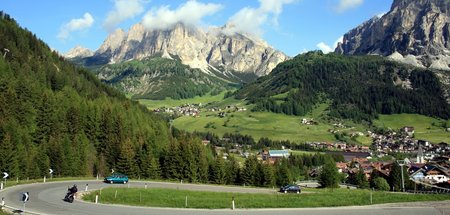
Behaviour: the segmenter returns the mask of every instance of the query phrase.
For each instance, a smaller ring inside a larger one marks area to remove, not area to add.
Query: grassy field
[[[289,208],[322,207],[348,206],[357,205],[370,205],[370,190],[360,190],[338,189],[331,190],[327,189],[306,189],[310,193],[294,194],[284,194],[280,193],[266,194],[234,193],[227,193],[196,191],[179,190],[175,189],[166,189],[108,188],[102,190],[99,200],[100,203],[155,207],[162,207],[185,208],[187,199],[187,208],[196,208],[217,209],[230,208],[232,199],[234,196],[236,208]],[[450,195],[418,195],[398,193],[382,192],[373,192],[373,204],[404,202],[450,200]],[[97,191],[84,196],[83,199],[89,201],[94,201]]]
[[[294,155],[305,155],[305,154],[309,155],[313,155],[317,153],[322,153],[324,152],[320,152],[306,151],[290,150],[289,152],[293,154]]]
[[[202,103],[204,106],[200,118],[186,117],[181,117],[174,120],[173,124],[176,128],[188,131],[212,132],[220,136],[226,133],[237,133],[251,135],[256,140],[262,137],[267,137],[274,140],[288,140],[298,142],[312,141],[331,142],[337,141],[334,135],[329,132],[329,129],[336,129],[331,124],[320,122],[321,117],[327,110],[329,103],[324,103],[316,106],[312,112],[303,117],[278,114],[267,112],[251,112],[252,106],[241,100],[237,100],[231,97],[224,99],[225,92],[215,96],[210,95],[182,100],[174,100],[170,99],[162,100],[140,100],[141,103],[145,105],[150,109],[155,109],[159,107],[172,107],[184,104],[195,104]],[[445,142],[450,142],[450,133],[446,131],[440,126],[444,121],[437,119],[415,114],[398,114],[394,115],[380,115],[378,119],[374,121],[374,126],[396,129],[406,126],[411,126],[415,127],[415,138],[429,141],[434,143]],[[349,134],[356,131],[364,132],[369,128],[365,125],[343,121],[347,128],[338,128],[339,131]],[[355,140],[363,145],[370,145],[372,142],[371,138],[364,136],[359,136]],[[222,118],[218,117],[218,112],[210,112],[209,109],[214,107],[224,109],[227,115]],[[319,121],[318,125],[304,125],[300,123],[302,118],[312,119]],[[225,109],[228,106],[246,107],[248,111],[238,112]],[[276,95],[277,98],[284,98],[288,93]]]
[[[225,93],[226,92],[221,92],[223,93],[214,96],[208,95],[200,97],[198,96],[190,99],[174,100],[169,98],[164,100],[148,100],[142,99],[144,100],[139,100],[140,103],[146,106],[151,110],[156,109],[162,107],[172,107],[179,106],[185,104],[200,104],[198,103],[206,104],[206,103],[222,101],[224,97]]]
[[[374,121],[374,123],[376,126],[394,129],[399,129],[406,126],[411,126],[415,128],[414,138],[419,139],[426,140],[435,143],[445,142],[450,143],[450,132],[446,132],[443,127],[438,126],[445,121],[441,120],[421,115],[413,114],[395,114],[393,115],[380,115],[378,120]]]
[[[245,111],[241,112],[233,112],[229,113],[223,118],[218,117],[217,112],[203,112],[199,118],[187,117],[182,117],[175,120],[173,125],[178,128],[186,130],[191,132],[195,131],[212,132],[220,136],[221,136],[225,133],[238,133],[250,135],[256,140],[262,137],[267,137],[276,140],[288,140],[300,142],[309,141],[334,141],[335,139],[333,135],[328,131],[332,126],[324,124],[314,125],[305,125],[301,124],[302,117],[290,116],[266,112],[258,112]]]

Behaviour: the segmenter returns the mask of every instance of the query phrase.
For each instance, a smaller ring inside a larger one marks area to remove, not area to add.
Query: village
[[[375,174],[388,180],[394,162],[399,162],[390,155],[395,154],[403,154],[407,157],[402,160],[409,173],[408,178],[418,183],[423,183],[432,185],[439,184],[445,187],[449,187],[450,183],[450,146],[446,143],[431,144],[429,141],[413,139],[415,131],[414,127],[406,126],[396,131],[392,130],[385,131],[378,133],[374,131],[360,132],[356,131],[349,134],[351,137],[364,135],[372,140],[371,146],[365,145],[350,144],[344,141],[328,142],[305,142],[308,149],[315,151],[343,155],[345,161],[337,162],[336,165],[340,172],[350,177],[362,169],[368,180]],[[186,104],[179,106],[167,108],[160,108],[153,111],[157,113],[167,113],[176,117],[182,116],[199,117],[202,109],[221,118],[225,117],[228,113],[246,111],[246,108],[230,105],[222,108],[214,107],[205,108],[205,105],[199,104]],[[262,149],[257,153],[258,159],[273,164],[282,158],[288,158],[292,151],[284,147],[281,149]],[[214,146],[217,155],[221,155],[225,160],[231,154],[235,154],[246,159],[253,153],[243,149],[244,145],[234,144],[234,146],[226,150],[220,146]],[[319,123],[313,119],[302,118],[299,123],[304,125],[311,126],[317,125]],[[341,123],[334,123],[334,129],[328,131],[334,134],[341,132],[340,129],[347,129],[347,127]],[[201,142],[205,145],[211,144],[207,139]],[[229,141],[226,137],[225,142]]]
[[[446,143],[432,144],[426,141],[420,140],[416,140],[412,137],[414,133],[414,127],[405,127],[397,131],[389,131],[383,134],[378,134],[369,131],[367,135],[371,137],[373,141],[371,146],[350,145],[344,142],[327,143],[325,142],[312,142],[306,143],[309,149],[324,153],[337,154],[344,156],[344,161],[336,162],[336,166],[339,172],[349,177],[356,175],[359,171],[363,171],[366,178],[368,180],[375,176],[388,180],[394,164],[402,165],[407,171],[408,175],[403,176],[409,181],[413,181],[417,184],[427,186],[437,186],[446,189],[450,188],[450,146]],[[282,147],[282,149],[261,149],[256,153],[259,160],[266,162],[270,164],[274,164],[282,158],[289,158],[292,154],[292,150]],[[244,150],[242,145],[235,144],[232,149],[225,151],[224,147],[214,146],[217,155],[220,155],[225,159],[231,154],[236,154],[245,158],[252,154]],[[405,158],[400,160],[390,156],[395,153],[402,154]],[[314,177],[319,170],[315,168],[310,171],[310,176]],[[211,143],[207,140],[203,140],[204,146]]]
[[[171,107],[164,107],[153,110],[153,112],[158,113],[166,113],[171,115],[175,117],[187,116],[196,117],[194,118],[200,117],[201,110],[204,106],[206,106],[201,103],[197,104],[184,104],[179,106]],[[225,117],[227,113],[247,111],[248,110],[244,107],[239,107],[235,105],[229,105],[223,108],[216,107],[208,108],[207,107],[206,111],[215,113],[217,117],[221,118]]]

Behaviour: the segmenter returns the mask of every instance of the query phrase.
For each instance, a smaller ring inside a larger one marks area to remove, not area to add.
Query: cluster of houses
[[[395,152],[406,153],[411,153],[415,154],[419,152],[419,148],[422,148],[425,158],[429,160],[432,159],[440,154],[450,154],[450,147],[447,143],[431,144],[429,142],[421,140],[416,140],[412,138],[414,131],[414,127],[405,127],[400,130],[400,132],[390,131],[385,134],[379,134],[373,133],[369,131],[369,136],[373,139],[372,148],[380,157],[387,154]]]
[[[309,119],[303,118],[301,122],[302,124],[307,125],[316,125],[319,123],[313,120],[315,119]]]
[[[306,143],[310,148],[318,150],[339,151],[354,152],[369,152],[370,148],[367,146],[351,145],[344,142],[337,142],[333,143],[327,142],[308,142]]]
[[[208,109],[208,111],[213,112],[218,112],[227,111],[240,112],[248,110],[244,107],[240,107],[233,105],[229,105],[227,106],[223,109],[218,107],[215,107]]]
[[[233,105],[229,105],[224,108],[224,109],[216,107],[215,107],[208,109],[208,111],[213,112],[220,112],[216,115],[221,118],[222,118],[226,116],[226,113],[235,112],[240,112],[248,110],[244,107],[240,107]]]
[[[181,106],[172,107],[168,108],[159,108],[154,110],[154,112],[159,113],[168,113],[172,115],[183,116],[189,116],[196,117],[200,117],[200,110],[201,104],[185,104]]]
[[[407,170],[409,175],[404,177],[416,182],[434,185],[439,184],[445,187],[450,187],[450,157],[444,156],[437,157],[433,160],[425,163],[423,158],[419,154],[415,163],[408,159],[404,159],[404,166]],[[356,174],[361,169],[363,170],[368,180],[369,180],[375,172],[379,176],[388,180],[395,161],[373,162],[370,161],[366,158],[354,158],[348,162],[337,162],[336,165],[339,171],[348,175]]]

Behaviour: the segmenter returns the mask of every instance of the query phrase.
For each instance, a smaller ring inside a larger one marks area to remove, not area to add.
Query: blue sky
[[[227,0],[192,0],[188,1],[174,0],[44,0],[37,1],[21,0],[3,0],[0,9],[14,17],[22,27],[29,29],[53,48],[63,53],[78,45],[94,50],[98,48],[110,32],[117,28],[127,30],[132,25],[141,21],[152,28],[162,28],[169,27],[175,22],[181,21],[202,27],[213,26],[222,26],[228,23],[233,23],[232,31],[250,33],[258,36],[265,40],[272,46],[291,56],[310,50],[325,49],[333,48],[334,43],[345,33],[365,21],[377,15],[387,12],[392,4],[392,0]]]

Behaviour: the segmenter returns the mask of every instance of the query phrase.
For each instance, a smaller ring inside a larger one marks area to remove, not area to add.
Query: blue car
[[[115,173],[110,176],[106,177],[104,180],[105,183],[109,183],[113,184],[114,183],[120,183],[124,184],[128,183],[128,177],[126,175],[118,173]]]

